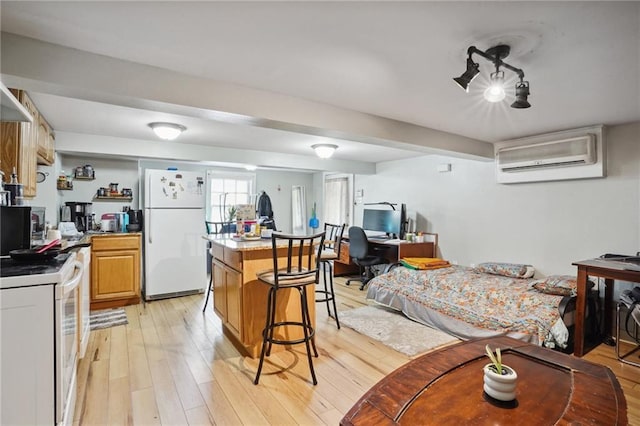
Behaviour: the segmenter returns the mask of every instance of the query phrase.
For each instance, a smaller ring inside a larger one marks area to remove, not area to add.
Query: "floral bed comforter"
[[[462,338],[467,338],[494,335],[507,335],[550,347],[565,347],[568,339],[568,331],[558,311],[561,296],[542,294],[530,286],[533,279],[513,278],[477,272],[470,268],[461,266],[453,266],[446,268],[424,271],[398,267],[383,275],[377,276],[369,282],[367,297],[387,306],[403,311],[410,318],[441,329]]]

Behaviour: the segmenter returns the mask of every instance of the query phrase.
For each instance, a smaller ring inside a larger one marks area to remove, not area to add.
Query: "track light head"
[[[496,71],[490,75],[491,82],[490,86],[484,91],[484,98],[488,101],[493,103],[502,101],[505,97],[504,82],[504,72],[500,71]]]
[[[510,107],[515,108],[521,109],[528,108],[531,106],[527,99],[530,93],[529,85],[529,81],[521,81],[516,84],[515,88],[516,90],[516,98],[515,102]]]
[[[471,82],[479,73],[479,64],[475,63],[470,56],[467,60],[467,67],[465,72],[459,77],[452,79],[466,92],[468,92],[468,87]]]

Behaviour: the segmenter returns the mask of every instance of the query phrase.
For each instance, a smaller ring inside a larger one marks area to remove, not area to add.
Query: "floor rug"
[[[90,316],[90,329],[93,330],[102,329],[120,325],[124,325],[128,323],[127,317],[124,308],[114,308],[112,309],[107,309],[103,310],[91,311]]]
[[[443,345],[458,341],[458,339],[445,333],[408,319],[402,313],[375,306],[367,306],[340,312],[340,323],[409,356],[413,356]]]

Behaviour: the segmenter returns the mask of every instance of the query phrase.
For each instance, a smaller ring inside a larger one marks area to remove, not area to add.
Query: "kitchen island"
[[[262,340],[262,333],[266,320],[268,285],[259,282],[256,277],[257,272],[273,269],[272,243],[270,238],[253,241],[246,241],[234,239],[229,236],[209,235],[205,238],[211,242],[212,249],[213,301],[214,312],[221,318],[224,332],[241,352],[255,358],[259,356]],[[286,318],[291,321],[300,321],[300,300],[298,291],[289,289],[279,292],[276,315],[276,321],[282,321]],[[291,327],[280,327],[281,337],[286,339],[301,338],[303,334],[299,328]],[[314,291],[307,292],[309,310],[312,323],[315,328],[315,296]],[[278,248],[278,259],[286,259],[287,247]],[[284,350],[284,346],[274,345],[272,351]]]

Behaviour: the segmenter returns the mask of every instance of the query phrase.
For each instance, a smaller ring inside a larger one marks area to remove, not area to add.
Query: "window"
[[[324,179],[324,211],[323,218],[325,222],[339,225],[344,223],[351,225],[352,207],[352,183],[353,175],[333,174],[331,175],[326,175]]]
[[[207,175],[209,183],[209,196],[207,217],[212,221],[227,221],[231,219],[229,216],[229,208],[241,204],[255,204],[255,175],[248,173],[220,172],[212,171],[208,171]]]

